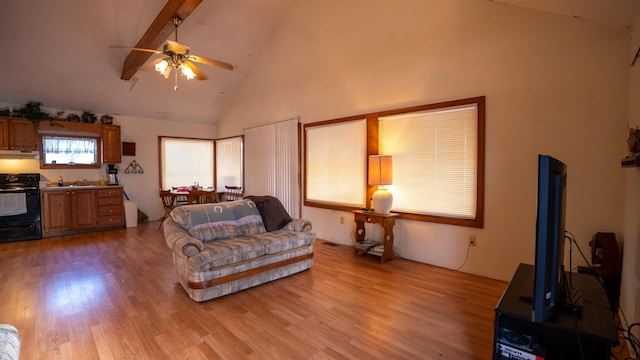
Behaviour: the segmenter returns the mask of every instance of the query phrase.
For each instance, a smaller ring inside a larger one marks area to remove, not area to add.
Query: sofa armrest
[[[175,253],[182,257],[189,257],[194,255],[203,250],[204,248],[202,241],[189,235],[187,231],[170,217],[169,217],[164,220],[163,229],[164,227],[164,237],[167,244]]]
[[[281,230],[286,230],[300,232],[304,232],[311,231],[312,229],[312,225],[310,221],[306,219],[293,219],[293,220],[286,224]]]

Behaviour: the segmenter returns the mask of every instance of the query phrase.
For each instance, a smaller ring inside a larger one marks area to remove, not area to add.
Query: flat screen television
[[[535,260],[534,269],[534,286],[532,300],[533,309],[532,314],[532,321],[539,322],[549,320],[553,317],[567,297],[566,284],[564,280],[564,269],[565,209],[567,176],[566,165],[558,160],[546,155],[538,155],[538,187]]]

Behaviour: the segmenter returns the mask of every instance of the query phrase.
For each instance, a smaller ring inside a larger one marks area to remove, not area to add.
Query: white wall
[[[121,126],[121,137],[123,141],[136,142],[136,156],[122,156],[122,163],[117,166],[119,170],[118,181],[124,186],[124,190],[131,200],[136,202],[139,209],[148,215],[151,220],[158,220],[164,213],[162,203],[159,197],[159,175],[158,136],[169,136],[203,138],[215,138],[216,130],[215,125],[195,123],[187,123],[127,116],[115,116],[115,124]],[[100,169],[83,169],[71,170],[39,169],[39,160],[26,160],[0,159],[0,173],[23,172],[41,173],[43,180],[56,181],[61,175],[65,182],[86,179],[90,181],[97,181],[101,174],[106,180],[106,164]],[[144,174],[126,174],[125,169],[134,159],[144,170]],[[8,105],[20,106],[20,104],[5,104],[1,107]],[[185,154],[185,156],[197,156],[197,154]],[[79,113],[76,111],[68,111],[67,113]],[[44,109],[50,113],[56,112]]]
[[[485,227],[481,229],[399,220],[395,229],[397,253],[402,257],[450,268],[458,268],[464,262],[469,235],[476,235],[477,242],[463,271],[509,281],[519,262],[533,263],[537,180],[537,154],[546,153],[567,163],[569,172],[567,228],[575,234],[585,252],[591,235],[598,231],[611,231],[621,236],[624,189],[624,175],[619,164],[625,152],[628,80],[628,31],[573,18],[529,10],[485,0],[404,0],[402,6],[387,0],[298,0],[217,126],[220,137],[240,134],[243,127],[300,116],[302,122],[306,123],[394,108],[483,95],[487,97],[487,118]],[[353,227],[351,213],[304,207],[301,214],[312,221],[318,237],[345,244],[353,243]],[[574,251],[575,266],[579,255]]]

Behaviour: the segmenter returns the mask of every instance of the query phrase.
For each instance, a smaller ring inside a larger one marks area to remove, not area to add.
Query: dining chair
[[[243,195],[242,187],[238,186],[229,186],[225,185],[225,199],[228,201],[238,200],[242,199]]]
[[[210,194],[212,194],[212,192],[200,190],[191,190],[187,196],[188,200],[188,204],[204,204],[208,202]]]
[[[172,194],[170,190],[160,190],[160,197],[163,203],[164,210],[165,212],[163,216],[160,221],[160,225],[159,228],[161,228],[164,221],[170,214],[170,213],[176,205],[176,197]]]

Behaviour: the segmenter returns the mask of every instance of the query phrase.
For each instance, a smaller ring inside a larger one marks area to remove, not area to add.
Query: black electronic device
[[[107,184],[110,185],[119,185],[119,183],[117,177],[118,169],[117,169],[115,164],[108,164],[108,169],[107,174],[108,172],[108,177]]]
[[[566,189],[566,165],[558,160],[546,155],[538,155],[538,185],[535,262],[534,271],[534,286],[532,298],[533,306],[532,321],[543,321],[552,318],[557,308],[560,295],[563,271]]]
[[[538,196],[536,228],[536,241],[534,277],[532,321],[539,322],[551,319],[559,309],[568,310],[579,316],[581,308],[576,296],[572,296],[572,290],[564,272],[565,214],[567,178],[567,168],[564,163],[548,155],[538,155]]]

